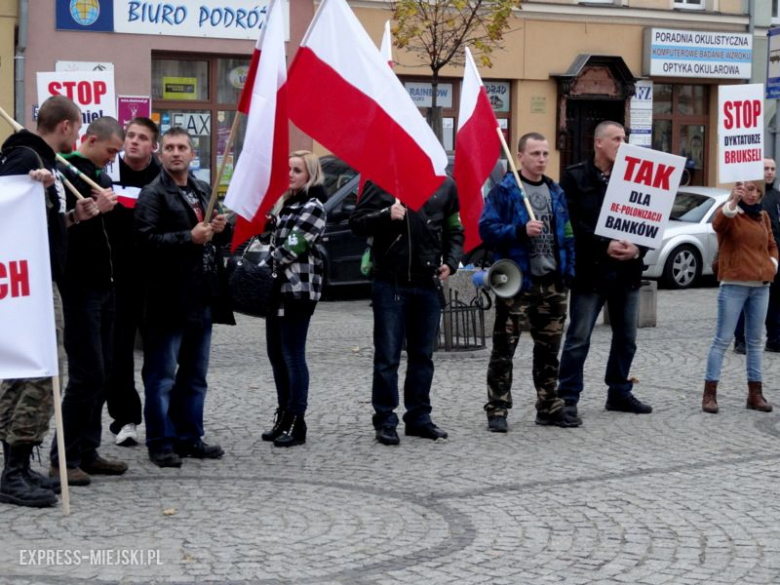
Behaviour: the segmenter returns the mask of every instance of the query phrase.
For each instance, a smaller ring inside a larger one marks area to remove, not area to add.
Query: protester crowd
[[[0,491],[0,502],[37,507],[56,504],[61,466],[65,465],[69,485],[89,485],[92,475],[122,475],[129,468],[125,462],[107,460],[100,455],[103,407],[106,403],[116,444],[129,447],[139,441],[138,426],[143,419],[149,460],[161,467],[180,467],[183,458],[218,459],[225,453],[219,445],[204,443],[204,409],[213,323],[235,324],[222,251],[233,231],[219,205],[210,213],[210,187],[188,172],[194,156],[190,134],[175,126],[160,136],[153,120],[135,117],[124,129],[113,117],[94,120],[74,153],[82,117],[75,103],[56,95],[40,106],[36,132],[20,131],[3,143],[0,176],[27,174],[44,185],[60,360],[67,358],[68,382],[62,402],[65,461],[59,459],[56,436],[52,442],[48,478],[30,468],[32,449],[42,444],[53,409],[51,379],[5,380],[0,391],[0,432],[5,456]],[[510,299],[497,299],[492,350],[487,368],[487,427],[490,432],[507,433],[514,375],[513,360],[522,330],[529,330],[534,344],[531,376],[536,392],[536,424],[577,428],[583,422],[577,406],[583,387],[583,370],[597,316],[606,304],[613,336],[605,373],[607,411],[649,415],[653,408],[635,396],[630,369],[636,351],[637,313],[645,247],[596,235],[596,225],[624,131],[619,123],[606,120],[594,129],[594,157],[565,169],[559,185],[545,174],[551,151],[546,137],[533,131],[518,140],[519,184],[511,172],[487,196],[479,225],[480,236],[496,258],[514,261],[523,273],[521,289]],[[399,367],[403,347],[408,357],[403,390],[405,435],[437,440],[448,436],[432,419],[433,350],[442,307],[441,283],[458,269],[464,242],[456,184],[448,178],[417,212],[407,207],[392,194],[368,180],[350,222],[353,232],[371,241],[374,357],[372,399],[376,440],[383,445],[398,445]],[[265,260],[273,279],[266,320],[267,351],[276,386],[277,406],[273,426],[261,436],[279,448],[305,444],[309,378],[305,352],[308,328],[322,294],[324,263],[321,242],[326,220],[322,170],[315,154],[296,150],[289,157],[289,188],[264,225],[271,251]],[[762,323],[771,334],[766,350],[775,349],[780,303],[773,292],[778,263],[778,192],[773,189],[774,162],[767,160],[767,181],[738,182],[714,221],[720,251],[716,273],[721,283],[715,336],[707,361],[702,410],[718,413],[716,391],[723,358],[744,310],[749,408],[768,413],[772,408],[761,392]],[[143,337],[143,406],[133,377],[136,330]],[[571,322],[563,338],[567,312]]]

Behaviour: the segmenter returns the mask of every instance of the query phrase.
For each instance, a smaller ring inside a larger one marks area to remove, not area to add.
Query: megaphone
[[[519,267],[514,261],[507,259],[502,259],[495,262],[489,269],[475,273],[472,278],[473,284],[478,288],[484,288],[490,290],[499,297],[504,298],[510,298],[516,295],[520,291],[522,284],[522,273]]]

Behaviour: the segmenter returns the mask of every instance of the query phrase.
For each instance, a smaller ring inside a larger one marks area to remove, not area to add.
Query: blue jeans
[[[144,418],[146,426],[146,443],[150,451],[158,452],[171,449],[176,441],[190,441],[199,439],[204,435],[203,415],[207,384],[207,377],[212,329],[211,314],[208,308],[202,325],[190,325],[179,327],[152,325],[144,327],[143,335],[144,349],[144,362],[142,373],[145,390]]]
[[[266,320],[266,337],[267,353],[272,367],[276,388],[279,408],[289,413],[300,416],[304,415],[307,409],[309,382],[309,372],[306,361],[305,352],[307,334],[311,318],[309,314],[302,315],[268,316]]]
[[[570,298],[570,323],[566,336],[560,363],[558,393],[560,398],[577,403],[583,388],[583,368],[589,351],[591,335],[601,309],[607,302],[612,332],[612,337],[605,378],[610,398],[620,398],[631,394],[633,385],[629,378],[630,369],[636,350],[637,318],[639,290],[618,286],[607,292],[582,292],[572,291]]]
[[[769,288],[768,305],[765,323],[766,327],[766,346],[776,351],[780,346],[780,276],[777,276]],[[736,343],[740,343],[745,344],[745,318],[743,312],[739,317],[734,335]]]
[[[64,322],[64,342],[68,364],[68,382],[62,401],[63,432],[67,467],[74,468],[82,465],[90,465],[95,459],[101,442],[102,426],[102,412],[106,397],[107,381],[111,370],[113,331],[115,312],[115,299],[113,290],[96,290],[80,287],[71,283],[62,287]],[[56,435],[51,444],[50,459],[53,466],[59,466]]]
[[[403,342],[406,338],[407,366],[404,388],[404,403],[406,410],[403,418],[406,426],[419,426],[429,423],[431,410],[430,393],[434,370],[432,357],[441,311],[441,304],[437,289],[433,287],[401,286],[390,282],[375,280],[372,287],[372,300],[374,320],[374,367],[372,391],[372,404],[374,409],[373,424],[376,429],[386,426],[397,426],[398,418],[394,411],[399,404],[398,371]]]
[[[740,285],[722,284],[719,289],[718,302],[718,317],[716,333],[708,355],[705,377],[705,381],[719,381],[724,354],[733,337],[739,315],[744,311],[745,317],[747,356],[747,378],[750,382],[762,380],[761,363],[763,348],[762,342],[763,330],[769,298],[769,286],[753,287]]]

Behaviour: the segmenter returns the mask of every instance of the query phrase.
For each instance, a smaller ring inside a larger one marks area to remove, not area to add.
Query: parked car
[[[361,259],[367,247],[366,239],[355,236],[349,228],[349,218],[357,204],[360,175],[342,160],[332,155],[321,157],[321,164],[325,175],[324,186],[328,196],[325,206],[328,218],[323,241],[326,252],[326,287],[366,285],[370,282],[360,271]],[[500,160],[483,188],[483,197],[496,182],[502,181],[504,171],[504,163]],[[451,155],[447,171],[451,175],[454,160]]]
[[[728,200],[729,191],[717,188],[686,186],[680,188],[676,195],[670,219],[665,231],[660,247],[647,253],[644,259],[646,266],[643,277],[658,279],[669,288],[684,289],[696,284],[703,275],[713,275],[712,263],[717,251],[717,238],[712,225],[715,212]]]

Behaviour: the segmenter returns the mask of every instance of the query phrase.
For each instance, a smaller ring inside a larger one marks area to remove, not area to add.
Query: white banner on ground
[[[0,177],[0,215],[3,219],[3,228],[0,232],[0,340],[0,379],[51,377],[58,375],[56,336],[44,190],[42,184],[23,175]]]
[[[686,158],[638,146],[623,143],[618,152],[596,228],[595,234],[617,240],[626,240],[634,244],[656,249],[661,243],[685,166]]]
[[[764,133],[764,84],[759,84],[720,86],[718,93],[718,158],[719,180],[722,184],[755,179],[763,179]]]

